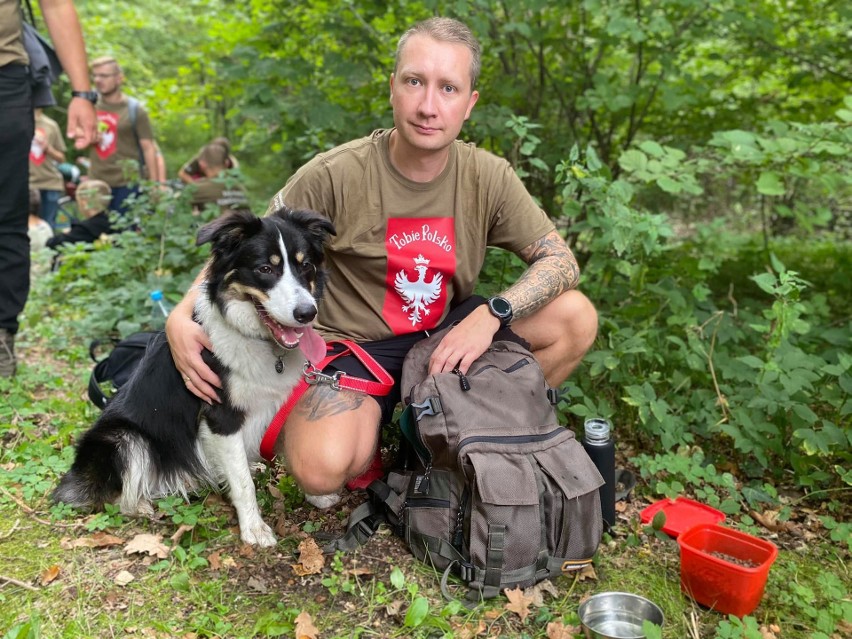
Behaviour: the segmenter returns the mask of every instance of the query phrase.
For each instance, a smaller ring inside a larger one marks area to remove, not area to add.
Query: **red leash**
[[[341,352],[329,354],[317,365],[306,364],[303,377],[271,421],[261,442],[260,455],[269,462],[275,458],[274,447],[280,432],[294,406],[311,385],[328,384],[336,390],[344,389],[357,391],[372,395],[383,396],[389,394],[393,386],[393,379],[360,345],[348,340],[338,340],[327,343],[327,352],[337,343],[345,347]],[[329,376],[322,371],[329,363],[342,356],[351,354],[358,358],[377,381],[369,380],[351,376],[340,370]]]

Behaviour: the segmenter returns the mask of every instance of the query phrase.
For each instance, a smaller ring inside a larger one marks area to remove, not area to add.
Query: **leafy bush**
[[[166,299],[173,302],[180,299],[203,264],[209,251],[207,246],[197,247],[195,243],[198,227],[218,215],[218,209],[212,206],[197,215],[193,214],[188,189],[169,194],[147,189],[133,203],[126,219],[115,219],[116,224],[126,224],[128,220],[135,220],[135,224],[118,234],[103,236],[92,244],[79,243],[62,248],[54,270],[42,276],[30,300],[27,312],[28,322],[35,323],[41,316],[61,313],[73,327],[76,334],[89,339],[128,334],[149,328],[153,310],[149,295],[152,290],[162,290]]]
[[[740,259],[753,260],[753,244],[726,234],[719,222],[687,241],[678,241],[668,217],[636,207],[637,189],[627,176],[613,180],[590,147],[582,157],[576,146],[556,171],[562,187],[563,208],[584,268],[584,290],[598,304],[601,322],[598,344],[586,358],[586,368],[572,380],[570,412],[578,416],[599,415],[611,418],[619,429],[649,451],[668,451],[685,444],[702,446],[712,460],[737,465],[746,477],[770,476],[779,481],[790,470],[801,485],[814,487],[850,482],[852,431],[848,420],[852,410],[852,358],[848,353],[850,323],[832,313],[824,295],[774,256],[745,281],[731,279],[720,270],[723,263]],[[748,290],[749,296],[738,299],[736,291]],[[799,253],[808,253],[800,242]]]

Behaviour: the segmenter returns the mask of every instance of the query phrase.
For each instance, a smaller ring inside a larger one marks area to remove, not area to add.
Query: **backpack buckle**
[[[421,417],[426,416],[433,416],[442,412],[442,406],[440,400],[437,396],[432,396],[425,399],[423,402],[410,404],[415,413],[415,417],[416,421],[420,421]]]
[[[559,389],[553,388],[548,388],[546,392],[548,400],[552,406],[556,406],[563,397],[563,393],[561,393]]]
[[[474,567],[469,563],[465,563],[459,562],[459,566],[458,575],[460,579],[467,583],[474,579]]]

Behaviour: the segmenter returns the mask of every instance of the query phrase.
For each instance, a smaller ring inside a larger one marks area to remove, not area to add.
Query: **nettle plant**
[[[586,368],[572,378],[568,411],[583,418],[593,414],[613,418],[617,429],[636,424],[635,436],[645,450],[660,452],[699,444],[713,461],[737,463],[745,477],[780,476],[790,472],[800,484],[813,487],[850,482],[852,390],[852,358],[841,344],[849,339],[849,325],[837,327],[825,299],[797,273],[772,256],[762,272],[718,288],[723,261],[740,259],[751,246],[727,235],[718,224],[710,232],[694,234],[687,240],[676,241],[667,215],[644,211],[636,205],[638,181],[627,176],[614,179],[590,148],[583,155],[576,147],[556,170],[573,243],[584,267],[583,288],[599,307],[600,325],[598,344],[586,357]],[[690,193],[695,182],[688,176],[678,178],[674,164],[682,156],[645,143],[645,148],[667,159],[665,170]],[[733,294],[741,290],[747,291],[740,300]]]

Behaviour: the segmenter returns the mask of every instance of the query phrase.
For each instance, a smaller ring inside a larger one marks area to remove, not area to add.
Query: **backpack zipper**
[[[465,512],[469,495],[469,491],[466,485],[459,503],[454,532],[452,540],[452,544],[460,553],[463,552],[463,542],[464,538],[463,533],[463,528]]]
[[[471,436],[460,441],[457,450],[458,455],[461,455],[462,449],[469,444],[485,442],[490,443],[521,444],[534,442],[547,441],[566,431],[564,427],[560,426],[548,433],[537,435],[511,435],[493,436],[489,435]]]

